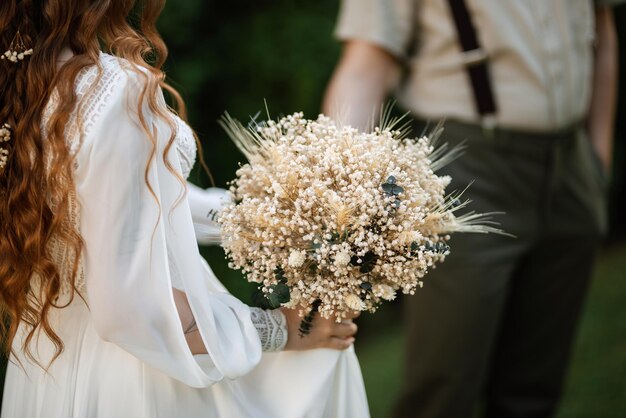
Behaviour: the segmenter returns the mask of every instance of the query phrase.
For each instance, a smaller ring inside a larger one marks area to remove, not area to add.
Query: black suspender
[[[484,126],[492,128],[495,123],[494,119],[497,109],[487,63],[487,54],[481,47],[478,41],[475,28],[472,22],[465,0],[448,0],[459,39],[463,52],[466,69],[470,79],[476,108],[483,121]]]

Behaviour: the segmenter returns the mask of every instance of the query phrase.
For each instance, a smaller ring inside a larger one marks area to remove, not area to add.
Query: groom
[[[395,417],[471,417],[479,396],[484,394],[486,417],[551,417],[558,403],[579,315],[592,269],[594,255],[606,230],[605,187],[610,168],[616,85],[616,41],[610,1],[581,0],[343,0],[336,36],[344,42],[342,56],[326,93],[324,112],[342,116],[345,122],[365,129],[375,109],[379,109],[390,91],[396,89],[401,104],[415,117],[415,134],[419,134],[427,121],[445,120],[444,141],[453,145],[466,141],[466,154],[444,170],[454,178],[449,190],[461,190],[474,181],[465,196],[472,200],[471,209],[477,212],[506,212],[496,220],[516,238],[473,234],[453,236],[450,257],[426,278],[424,289],[406,300],[408,331],[406,381]]]

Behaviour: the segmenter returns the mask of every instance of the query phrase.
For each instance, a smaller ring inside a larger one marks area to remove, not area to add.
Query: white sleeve
[[[340,41],[355,40],[361,40],[370,42],[381,47],[400,59],[404,59],[416,35],[415,27],[417,23],[415,0],[342,0],[336,28],[335,35]]]
[[[139,98],[141,78],[133,73],[127,73],[116,87],[89,136],[85,139],[79,154],[79,164],[75,181],[81,205],[81,232],[85,245],[85,266],[88,300],[95,327],[101,338],[115,344],[154,368],[193,387],[206,387],[226,377],[231,379],[246,374],[261,360],[261,346],[257,332],[251,321],[249,308],[231,295],[215,292],[214,278],[199,254],[187,198],[181,199],[184,187],[180,180],[168,170],[162,155],[171,131],[166,123],[157,118],[145,107],[146,122],[157,135],[157,155],[151,156],[152,144],[140,124],[136,109]],[[174,302],[172,288],[172,274],[176,275],[187,296],[208,352],[208,356],[193,356],[187,345]],[[180,161],[174,146],[168,157],[175,170],[180,170]],[[151,159],[150,169],[146,172],[147,163]],[[160,104],[166,105],[160,96]]]
[[[226,189],[214,188],[202,189],[188,182],[188,201],[190,206],[197,242],[204,245],[221,245],[221,237],[220,226],[217,220],[222,210],[231,200]]]

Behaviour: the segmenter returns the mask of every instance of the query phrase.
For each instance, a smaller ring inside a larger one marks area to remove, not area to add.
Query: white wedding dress
[[[146,108],[147,126],[157,134],[157,154],[146,174],[151,146],[135,110],[143,77],[128,69],[128,63],[102,53],[99,66],[84,70],[77,79],[78,109],[71,117],[66,131],[71,150],[76,151],[74,217],[85,242],[79,286],[85,301],[77,296],[68,307],[50,312],[50,322],[65,344],[65,351],[45,370],[22,354],[23,329],[13,345],[18,355],[11,358],[6,379],[1,418],[123,418],[164,417],[170,418],[225,417],[229,418],[368,417],[369,413],[359,365],[353,350],[263,353],[258,324],[253,323],[250,308],[228,294],[199,255],[189,205],[183,197],[181,180],[168,170],[161,156],[172,129]],[[188,350],[173,299],[172,287],[185,290],[209,354],[195,356]],[[178,119],[177,144],[168,154],[174,169],[186,178],[195,160],[195,146],[190,129]],[[51,342],[42,334],[29,347],[46,368],[55,351]],[[62,265],[69,266],[71,259],[64,247],[53,242],[50,250]],[[144,175],[148,178],[152,191],[147,187]],[[52,98],[47,115],[55,104]]]

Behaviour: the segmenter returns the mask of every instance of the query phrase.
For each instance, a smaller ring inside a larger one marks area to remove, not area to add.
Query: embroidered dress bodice
[[[83,138],[90,134],[95,123],[100,115],[100,111],[111,97],[114,88],[122,74],[117,69],[120,65],[120,59],[106,54],[101,54],[100,66],[91,66],[83,69],[76,79],[77,110],[72,113],[66,125],[65,132],[69,150],[74,155],[78,152]],[[190,127],[177,114],[172,114],[176,127],[175,145],[180,161],[182,174],[186,180],[196,162],[197,150],[195,137]],[[69,294],[69,269],[73,264],[73,255],[70,249],[60,243],[57,239],[53,238],[50,242],[48,249],[58,267],[66,270],[61,272],[66,281],[63,283],[62,294]],[[69,197],[69,226],[75,230],[79,230],[80,220],[80,210],[74,191]],[[58,96],[55,91],[44,111],[43,118],[43,131],[45,136],[47,129],[47,123],[52,115],[58,102]],[[77,290],[86,298],[83,264],[79,263],[78,277],[76,283]]]
[[[102,69],[96,66],[85,68],[77,77],[77,111],[73,112],[66,126],[66,136],[70,152],[74,154],[79,151],[82,137],[89,135],[99,115],[99,110],[103,108],[121,74],[116,70],[120,65],[120,60],[109,55],[101,54]],[[280,311],[267,311],[257,308],[251,308],[251,319],[259,335],[264,351],[281,351],[287,343],[287,329],[285,317]],[[187,179],[196,162],[197,152],[196,140],[192,129],[179,116],[172,114],[175,124],[175,146],[179,158],[181,173]],[[69,279],[74,261],[74,253],[57,239],[52,239],[48,247],[65,280],[62,287],[62,295],[66,297],[71,293]],[[74,192],[70,195],[68,227],[79,230],[80,224],[80,209]],[[183,290],[179,269],[168,246],[168,255],[173,287]],[[76,282],[76,290],[86,299],[84,266],[81,260],[78,266],[78,276]],[[44,135],[46,123],[50,118],[58,99],[54,94],[44,112]]]

